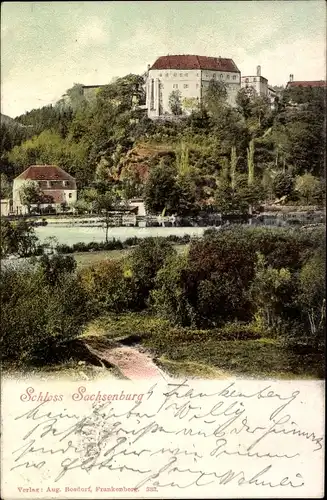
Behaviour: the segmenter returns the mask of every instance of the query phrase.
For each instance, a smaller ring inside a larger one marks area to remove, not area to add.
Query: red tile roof
[[[50,198],[49,201],[50,204],[53,203],[59,204],[67,201],[65,197],[64,192],[63,190],[43,190],[43,192],[45,196]],[[50,200],[51,198],[51,202]]]
[[[229,59],[217,57],[209,57],[194,55],[169,55],[167,56],[162,56],[158,58],[150,69],[155,70],[175,69],[190,70],[196,69],[203,70],[223,71],[236,72],[240,72],[232,59]]]
[[[319,81],[296,81],[288,82],[287,85],[288,89],[290,87],[326,87],[326,81],[321,80]]]
[[[71,181],[75,182],[74,178],[58,166],[52,165],[31,165],[15,179],[31,180],[40,181],[44,180],[51,181],[60,180],[65,181]]]

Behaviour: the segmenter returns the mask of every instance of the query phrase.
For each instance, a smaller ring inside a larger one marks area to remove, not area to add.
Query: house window
[[[214,80],[216,78],[216,74],[213,74],[212,77]]]
[[[177,77],[177,73],[173,73],[175,74],[172,76]]]
[[[173,88],[178,89],[178,84],[173,84]]]
[[[72,198],[72,193],[69,193],[68,196],[70,198]]]
[[[188,73],[184,73],[186,74],[183,76],[188,77]]]
[[[188,88],[190,86],[188,84],[184,84],[184,88]]]
[[[159,77],[162,77],[162,73],[161,74],[160,72]]]
[[[223,74],[220,74],[220,79],[223,79]]]
[[[236,80],[236,75],[234,75],[233,78],[233,80]]]
[[[249,81],[249,79],[247,78],[245,78],[245,82],[248,83]]]
[[[253,78],[253,81],[256,82],[256,78]]]
[[[230,79],[230,75],[228,73],[227,75],[227,79]]]
[[[196,88],[199,88],[199,84],[196,84]]]
[[[169,73],[167,73],[166,72],[165,77],[169,77]]]

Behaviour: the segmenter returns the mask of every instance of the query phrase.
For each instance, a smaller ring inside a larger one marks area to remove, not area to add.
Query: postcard
[[[1,331],[1,497],[5,500],[84,499],[323,498],[325,446],[326,221],[325,210],[326,112],[325,5],[322,1],[156,2],[3,2],[1,22],[0,307]]]

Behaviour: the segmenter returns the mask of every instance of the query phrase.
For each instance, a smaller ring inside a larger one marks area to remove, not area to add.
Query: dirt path
[[[123,346],[108,348],[107,349],[90,346],[88,342],[86,344],[91,353],[98,357],[102,362],[111,364],[118,368],[122,375],[131,380],[149,378],[169,378],[153,361],[149,355],[134,347]]]

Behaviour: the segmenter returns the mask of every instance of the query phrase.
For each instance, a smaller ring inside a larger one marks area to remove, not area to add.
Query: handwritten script
[[[304,497],[314,489],[318,498],[323,492],[323,385],[318,382],[223,381],[165,380],[136,383],[111,381],[101,383],[102,392],[113,393],[114,389],[135,395],[132,399],[88,398],[87,394],[98,393],[100,382],[90,382],[83,386],[71,382],[63,383],[52,388],[53,393],[62,392],[62,398],[24,401],[19,395],[26,393],[26,381],[18,386],[6,380],[4,394],[9,394],[3,409],[4,419],[3,465],[6,470],[5,498],[50,498],[55,493],[56,498],[99,498],[111,495],[126,497],[221,497]],[[87,395],[77,399],[76,394]]]

